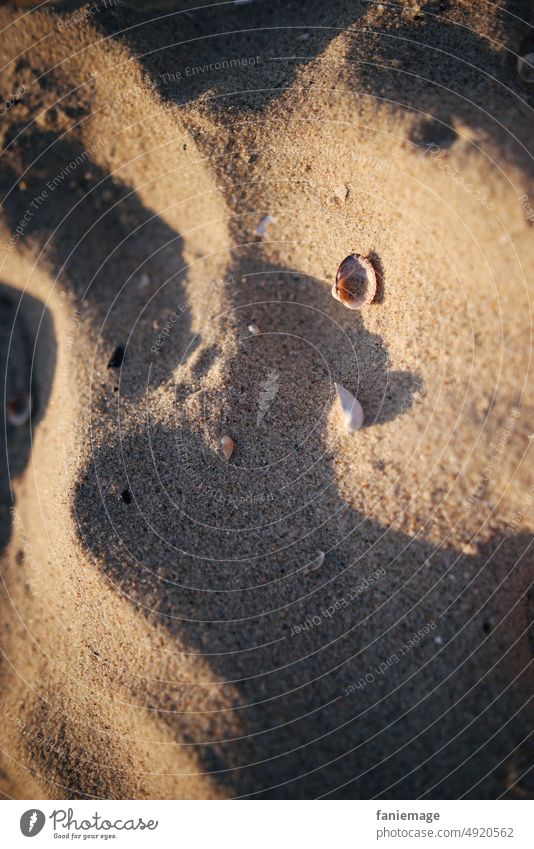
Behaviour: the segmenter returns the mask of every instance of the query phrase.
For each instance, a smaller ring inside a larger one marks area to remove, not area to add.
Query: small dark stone
[[[131,504],[132,498],[131,493],[126,488],[121,494],[121,500],[126,504]]]
[[[447,150],[456,142],[458,137],[454,128],[445,120],[430,118],[424,120],[415,127],[412,133],[411,140],[417,147],[424,149],[431,154],[437,154],[442,150]]]
[[[118,346],[114,351],[108,363],[108,368],[120,368],[122,364],[124,356],[124,346]]]
[[[491,627],[490,623],[486,622],[484,622],[482,627],[484,632],[484,633],[488,634],[491,630]]]

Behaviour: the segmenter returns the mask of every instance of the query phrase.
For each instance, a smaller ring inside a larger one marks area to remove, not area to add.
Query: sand
[[[32,423],[6,426],[7,453],[2,462],[1,791],[6,798],[523,798],[532,795],[532,638],[533,430],[530,300],[534,273],[532,123],[533,89],[517,75],[517,54],[532,29],[528,2],[443,3],[255,2],[248,4],[143,4],[2,6],[2,186],[2,370],[6,397],[32,389]],[[348,310],[330,296],[337,266],[353,250],[370,257],[379,275],[378,297],[358,313]],[[362,430],[347,434],[335,400],[335,381],[357,395],[366,416]],[[225,433],[236,443],[229,463],[219,447]]]

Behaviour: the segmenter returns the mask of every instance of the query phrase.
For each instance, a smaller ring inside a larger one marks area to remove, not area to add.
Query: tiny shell
[[[517,63],[517,70],[519,75],[522,80],[528,83],[534,83],[534,51],[522,56],[518,56]]]
[[[316,556],[302,571],[304,575],[307,575],[316,572],[323,565],[325,558],[325,552],[321,551],[318,551]]]
[[[333,192],[335,196],[340,202],[344,202],[347,198],[349,194],[349,187],[345,184],[340,184],[334,188]]]
[[[262,218],[255,231],[256,235],[262,238],[265,236],[266,232],[268,226],[276,220],[270,215],[268,214]]]
[[[336,276],[336,282],[332,289],[332,295],[349,309],[356,310],[372,302],[376,294],[377,283],[375,270],[370,260],[359,254],[355,253],[347,256],[339,266]]]
[[[248,324],[248,329],[251,334],[254,335],[259,335],[261,332],[260,328],[255,324],[253,323],[249,325]]]
[[[146,272],[142,272],[142,273],[139,278],[138,283],[138,288],[140,289],[144,289],[148,287],[151,281],[149,274]]]
[[[346,427],[349,432],[354,432],[361,428],[364,418],[363,409],[355,396],[339,384],[335,383],[334,384]]]
[[[234,441],[229,435],[225,435],[221,438],[220,442],[223,453],[227,461],[229,461],[233,453],[235,445]]]

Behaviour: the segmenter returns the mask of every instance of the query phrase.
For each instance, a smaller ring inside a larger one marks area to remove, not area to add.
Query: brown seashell
[[[234,440],[228,435],[223,435],[220,441],[221,448],[225,457],[227,461],[229,461],[233,453],[235,445]]]
[[[331,294],[349,309],[356,310],[372,302],[376,294],[377,283],[375,270],[370,260],[360,254],[354,253],[346,257],[339,266],[336,276],[336,281]]]

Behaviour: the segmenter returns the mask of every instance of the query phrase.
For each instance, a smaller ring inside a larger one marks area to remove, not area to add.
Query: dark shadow
[[[7,546],[11,531],[11,521],[10,508],[14,506],[12,487],[13,481],[23,473],[29,458],[33,433],[46,409],[52,384],[56,358],[56,343],[52,317],[42,301],[4,284],[0,284],[0,371],[2,382],[1,392],[2,400],[0,421],[2,446],[0,464],[0,550]]]
[[[525,597],[529,579],[530,536],[500,539],[471,556],[426,542],[424,525],[413,538],[352,510],[340,495],[336,473],[336,440],[352,440],[355,465],[366,430],[349,437],[329,420],[334,379],[355,390],[379,421],[408,409],[398,385],[385,406],[389,384],[386,352],[380,339],[369,334],[360,318],[337,304],[320,281],[263,265],[252,256],[239,259],[233,312],[227,317],[242,334],[238,353],[212,363],[224,371],[224,392],[201,388],[185,397],[179,391],[175,427],[162,426],[146,404],[146,427],[98,450],[77,488],[74,509],[81,540],[116,589],[145,616],[163,626],[209,663],[216,679],[231,683],[229,706],[242,723],[242,738],[228,742],[207,739],[205,729],[190,733],[205,769],[237,795],[308,798],[330,793],[339,798],[386,796],[397,798],[459,796],[486,775],[477,795],[493,797],[506,788],[497,765],[524,736],[526,708],[509,722],[529,684],[521,679],[505,690],[528,658]],[[151,698],[180,740],[185,714],[170,715],[168,699],[158,684]],[[224,431],[232,434],[236,447],[229,464],[223,459],[217,440]],[[415,632],[427,629],[415,646],[402,653]],[[322,567],[310,570],[319,550],[326,554]],[[262,394],[272,399],[258,423]],[[246,332],[251,320],[262,329],[258,336]],[[130,504],[119,496],[127,487]]]
[[[140,4],[133,2],[128,6],[101,12],[95,21],[106,36],[113,36],[126,44],[148,73],[163,99],[176,104],[193,103],[208,93],[211,110],[223,114],[229,109],[245,113],[265,107],[291,85],[300,66],[314,59],[324,51],[330,42],[365,13],[365,4],[342,2],[316,4],[288,3],[283,0],[238,5],[232,2],[223,4],[195,4],[201,8],[191,9],[191,4],[180,2],[167,3],[164,9],[146,2],[144,11],[137,8]]]
[[[167,378],[186,350],[191,351],[190,310],[180,314],[180,334],[176,333],[173,346],[163,346],[158,354],[149,352],[170,313],[188,300],[184,293],[185,267],[181,237],[141,202],[133,189],[94,164],[90,152],[51,133],[30,128],[21,134],[14,147],[4,154],[0,169],[0,190],[9,227],[14,233],[27,216],[17,248],[30,249],[49,270],[60,291],[69,293],[68,309],[81,321],[91,323],[91,339],[95,341],[95,369],[106,368],[115,350],[121,346],[125,352],[120,374],[121,392],[135,397],[146,391],[147,384],[156,384]],[[138,359],[139,350],[148,352],[146,370],[141,374],[132,368],[132,359]],[[132,305],[137,311],[137,320],[132,327]],[[17,124],[11,131],[13,139],[21,128]],[[15,177],[30,167],[21,182]],[[107,376],[111,379],[120,372],[113,368]],[[97,333],[105,344],[96,348]]]

